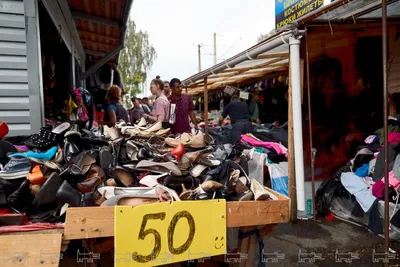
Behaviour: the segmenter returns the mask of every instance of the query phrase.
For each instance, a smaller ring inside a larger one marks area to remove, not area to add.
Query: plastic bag
[[[277,192],[284,195],[288,196],[288,163],[286,162],[281,162],[278,164],[268,164],[268,169],[270,174],[272,186],[272,189]]]
[[[263,153],[256,152],[254,148],[250,150],[243,150],[243,154],[247,155],[250,159],[248,162],[249,175],[248,176],[253,179],[257,180],[260,184],[264,184],[264,168],[266,161],[267,155]]]

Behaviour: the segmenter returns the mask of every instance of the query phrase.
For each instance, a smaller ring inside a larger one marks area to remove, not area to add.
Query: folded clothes
[[[246,135],[241,135],[242,140],[243,140],[252,145],[252,146],[268,148],[273,148],[278,154],[283,155],[287,155],[288,151],[287,148],[282,145],[278,143],[270,142],[265,142],[256,140]]]

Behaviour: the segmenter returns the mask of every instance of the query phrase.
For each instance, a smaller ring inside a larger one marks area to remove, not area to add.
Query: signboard
[[[240,98],[243,99],[248,100],[249,98],[249,93],[248,92],[240,91]]]
[[[205,258],[226,253],[226,200],[206,200],[204,201],[180,201],[149,204],[132,207],[130,206],[115,206],[115,267],[138,266],[155,266],[196,259]]]
[[[282,27],[294,22],[305,15],[311,13],[319,8],[324,5],[324,2],[330,2],[325,0],[275,0],[275,15],[276,29],[282,28]]]

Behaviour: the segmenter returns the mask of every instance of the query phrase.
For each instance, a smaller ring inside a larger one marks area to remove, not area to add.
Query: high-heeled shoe
[[[85,152],[82,152],[78,155],[76,164],[72,164],[69,169],[69,172],[73,175],[85,175],[89,170],[93,163],[94,164],[96,161],[96,159],[88,153],[86,152],[88,151],[83,151]]]
[[[7,203],[8,201],[8,206],[15,211],[19,213],[24,213],[26,210],[30,202],[31,204],[32,197],[30,193],[30,181],[27,179],[25,179],[18,189],[8,196]]]
[[[82,182],[77,185],[79,192],[83,193],[87,193],[91,192],[100,184],[104,181],[105,177],[105,173],[103,169],[100,166],[93,164],[89,170],[87,178]]]
[[[254,194],[246,185],[245,186],[239,178],[236,184],[235,189],[236,196],[230,200],[237,201],[249,201],[253,198]]]
[[[251,186],[250,190],[252,191],[254,195],[254,199],[257,201],[258,200],[266,200],[270,198],[270,194],[268,192],[257,180],[253,179],[251,181]]]
[[[180,144],[174,148],[171,152],[172,155],[176,157],[177,161],[180,162],[184,153],[185,153],[185,149],[183,144]]]
[[[231,193],[235,191],[235,187],[238,182],[240,173],[240,170],[234,169],[232,172],[227,184],[228,193]]]
[[[140,179],[139,183],[148,187],[150,187],[150,188],[160,184],[158,181],[158,179],[168,176],[168,173],[163,173],[165,174],[157,175],[147,175],[141,179]]]
[[[124,187],[133,187],[137,185],[137,182],[131,174],[126,170],[122,168],[118,167],[112,171],[111,176],[119,186]]]
[[[217,182],[213,181],[206,181],[201,184],[197,188],[193,190],[189,190],[185,188],[184,184],[182,184],[182,192],[180,195],[180,199],[185,200],[195,200],[193,199],[201,200],[208,199],[209,197],[209,193],[214,193],[218,190],[224,187],[223,186],[223,185]]]

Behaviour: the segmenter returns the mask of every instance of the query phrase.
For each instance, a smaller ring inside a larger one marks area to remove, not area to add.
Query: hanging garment
[[[349,192],[355,196],[358,202],[364,211],[364,212],[368,212],[373,204],[375,202],[376,198],[372,193],[370,186],[365,183],[362,179],[351,172],[341,173],[341,181],[343,185]]]

